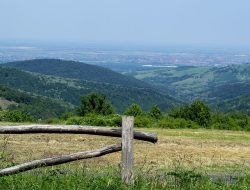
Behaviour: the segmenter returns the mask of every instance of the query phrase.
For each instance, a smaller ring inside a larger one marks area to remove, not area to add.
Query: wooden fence
[[[89,126],[67,125],[31,125],[9,126],[0,126],[0,134],[23,134],[46,133],[73,134],[82,134],[97,135],[115,137],[122,137],[122,143],[105,147],[99,149],[81,152],[49,158],[38,160],[36,160],[22,164],[0,170],[0,177],[19,173],[37,168],[50,166],[57,165],[78,160],[91,158],[98,157],[115,152],[122,151],[121,160],[121,170],[122,180],[127,184],[132,184],[133,182],[133,150],[133,139],[134,139],[156,143],[158,139],[156,134],[152,133],[148,133],[136,131],[133,130],[134,124],[134,117],[128,116],[122,116],[122,128],[113,128],[103,127]]]

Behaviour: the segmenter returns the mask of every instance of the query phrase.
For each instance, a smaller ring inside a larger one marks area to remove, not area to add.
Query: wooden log
[[[94,150],[82,152],[75,153],[67,155],[39,160],[36,160],[22,164],[18,165],[8,168],[0,170],[0,177],[19,173],[37,168],[38,168],[61,164],[78,160],[86,159],[91,158],[98,157],[119,151],[122,149],[121,144],[117,144],[119,145],[114,145]]]
[[[134,117],[128,116],[123,116],[122,119],[122,164],[121,162],[122,170],[122,179],[124,183],[128,185],[132,185],[134,183],[133,178],[133,162],[134,158],[133,151],[133,133],[134,121]]]
[[[26,125],[6,126],[0,126],[0,134],[18,134],[39,133],[56,133],[81,134],[98,135],[114,137],[121,137],[122,135],[122,129],[120,128],[112,128],[104,127],[88,126],[68,125],[43,125],[36,124],[32,125]],[[156,143],[158,139],[157,140],[157,135],[153,133],[149,133],[136,131],[134,133],[134,139],[146,141],[154,143]]]

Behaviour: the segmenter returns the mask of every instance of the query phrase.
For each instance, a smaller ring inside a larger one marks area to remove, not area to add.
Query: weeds
[[[169,172],[165,174],[155,174],[154,176],[150,176],[143,172],[135,176],[135,181],[134,186],[127,186],[122,183],[121,179],[116,170],[111,168],[105,171],[101,169],[94,174],[86,171],[75,170],[70,172],[63,172],[59,169],[42,171],[41,173],[34,175],[33,172],[0,178],[0,189],[23,189],[27,190],[32,189],[40,189],[44,190],[48,189],[52,190],[57,189],[65,189],[63,190],[72,189],[115,189],[119,189],[123,190],[128,189],[176,189],[183,189],[187,190],[196,189],[247,189],[250,185],[250,176],[245,176],[239,177],[229,183],[221,178],[213,180],[209,177],[196,172],[183,169]]]
[[[14,164],[14,154],[13,154],[8,150],[9,136],[10,135],[4,135],[3,137],[2,144],[0,146],[0,168],[4,167],[13,166]]]

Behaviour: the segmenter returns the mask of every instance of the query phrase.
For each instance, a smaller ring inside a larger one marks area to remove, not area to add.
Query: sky
[[[86,42],[103,43],[113,43],[142,44],[177,45],[186,44],[199,45],[250,46],[250,0],[0,0],[0,41],[36,41],[59,42],[75,42],[82,43]]]

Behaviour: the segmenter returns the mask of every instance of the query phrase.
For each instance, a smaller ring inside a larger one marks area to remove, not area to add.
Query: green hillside
[[[205,67],[183,66],[178,67],[174,68],[169,68],[147,69],[127,74],[154,85],[169,94],[184,101],[191,101],[195,99],[203,99],[211,105],[215,105],[228,100],[232,99],[249,94],[250,90],[250,64],[243,64],[241,65],[233,65],[222,67]],[[245,102],[243,100],[239,102]],[[237,108],[237,106],[231,106]]]
[[[225,101],[222,102],[218,104],[217,109],[220,110],[227,112],[232,112],[236,110],[242,112],[249,114],[250,114],[250,92],[249,94],[241,96]]]
[[[146,88],[150,87],[149,85],[132,77],[125,76],[121,74],[105,68],[99,66],[91,65],[79,62],[62,60],[54,59],[36,59],[34,60],[20,61],[8,63],[6,64],[10,67],[13,67],[27,71],[48,75],[61,77],[65,78],[80,79],[78,80],[91,81],[105,83],[114,84],[129,87]]]
[[[4,108],[5,109],[15,110],[19,110],[27,113],[36,119],[46,119],[60,116],[64,113],[71,110],[73,107],[72,105],[65,103],[61,101],[37,95],[16,90],[0,85],[0,107]],[[7,108],[6,103],[8,103],[8,107]]]
[[[80,96],[85,95],[91,92],[98,92],[104,94],[120,114],[126,108],[133,103],[137,103],[142,106],[143,110],[149,110],[153,104],[158,104],[164,111],[175,105],[179,103],[171,97],[160,93],[150,88],[125,87],[123,86],[105,83],[86,81],[82,81],[74,79],[64,78],[52,76],[38,74],[24,71],[13,68],[9,68],[1,65],[0,70],[0,84],[10,87],[33,93],[52,98],[62,100],[77,106],[80,102]]]

